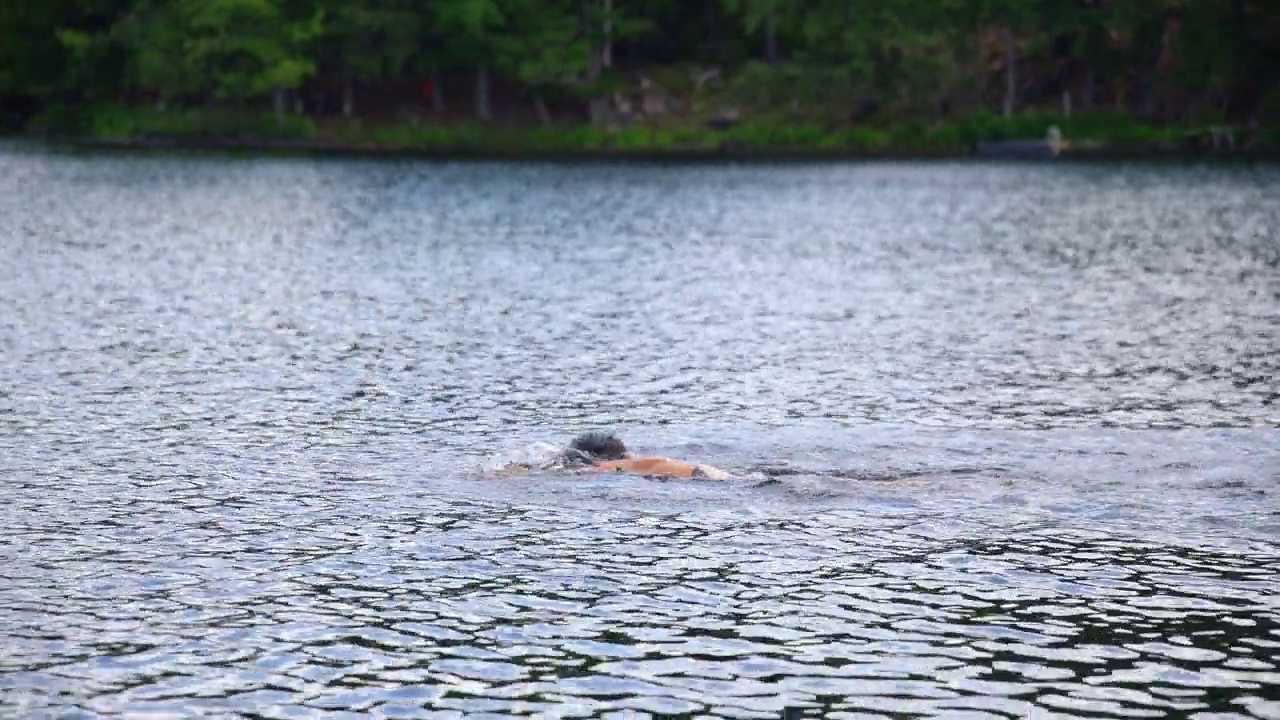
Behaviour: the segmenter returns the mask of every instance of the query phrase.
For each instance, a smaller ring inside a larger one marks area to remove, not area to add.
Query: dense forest
[[[73,120],[107,108],[143,110],[153,116],[252,111],[282,127],[385,124],[553,127],[688,123],[714,127],[749,121],[849,127],[940,122],[977,113],[1000,119],[1036,112],[1062,116],[1108,113],[1159,126],[1191,127],[1218,124],[1270,128],[1280,125],[1280,0],[0,0],[0,107],[11,130],[41,115]]]

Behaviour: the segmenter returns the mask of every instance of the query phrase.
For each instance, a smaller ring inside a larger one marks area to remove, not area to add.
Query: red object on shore
[[[423,81],[421,87],[425,99],[429,101],[433,99],[434,93],[434,83],[432,77],[428,76]]]

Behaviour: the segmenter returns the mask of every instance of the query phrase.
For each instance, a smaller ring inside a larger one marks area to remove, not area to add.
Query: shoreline
[[[1016,141],[953,149],[763,146],[747,146],[732,142],[709,145],[652,147],[547,148],[457,144],[399,145],[331,140],[202,136],[146,136],[103,138],[69,137],[35,137],[19,134],[11,138],[77,151],[166,152],[222,153],[376,159],[558,161],[642,161],[693,162],[722,161],[831,161],[882,160],[899,161],[954,160],[1052,162],[1094,160],[1193,160],[1267,162],[1280,161],[1280,147],[1267,145],[1244,148],[1220,148],[1180,147],[1157,143],[1082,143],[1053,154],[1039,141]]]
[[[765,118],[728,122],[672,118],[666,124],[642,122],[551,127],[477,123],[345,121],[231,109],[160,111],[136,106],[106,105],[48,112],[33,118],[16,136],[81,150],[299,155],[336,157],[465,160],[611,161],[695,162],[913,160],[1218,160],[1271,161],[1280,159],[1280,130],[1209,125],[1183,127],[1143,124],[1128,114],[1099,112],[1066,117],[1047,113],[1027,113],[1007,118],[981,112],[930,125],[918,119],[885,125],[822,122],[818,117],[793,121]]]

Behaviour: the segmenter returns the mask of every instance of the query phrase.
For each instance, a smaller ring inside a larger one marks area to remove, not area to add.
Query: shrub
[[[272,113],[255,112],[221,109],[183,109],[159,110],[152,108],[117,105],[95,107],[85,113],[78,124],[78,130],[99,138],[118,138],[156,136],[177,137],[227,137],[248,136],[299,139],[313,138],[316,132],[315,124],[308,118],[288,114],[279,119]]]

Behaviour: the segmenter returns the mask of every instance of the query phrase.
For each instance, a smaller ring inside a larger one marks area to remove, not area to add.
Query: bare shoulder
[[[627,472],[656,476],[721,480],[733,477],[728,473],[711,465],[695,464],[664,457],[633,457],[620,460],[601,462],[593,466],[593,470],[602,471]]]

